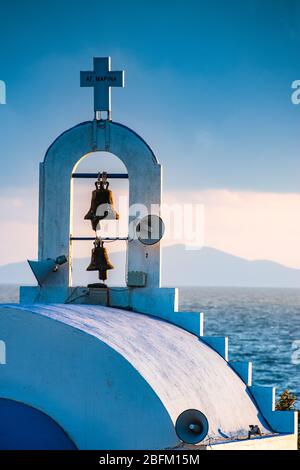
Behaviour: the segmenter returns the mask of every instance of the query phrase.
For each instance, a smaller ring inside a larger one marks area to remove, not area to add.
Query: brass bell
[[[89,271],[99,271],[99,279],[103,280],[107,280],[107,271],[115,268],[110,262],[108,256],[107,250],[103,245],[103,241],[97,238],[94,243],[94,248],[92,249],[91,260],[89,265],[86,270]]]
[[[109,220],[119,220],[119,214],[115,211],[114,206],[112,191],[108,189],[109,183],[107,180],[107,175],[104,171],[99,177],[97,182],[95,184],[96,189],[92,193],[91,206],[84,218],[86,220],[91,220],[91,226],[95,232],[100,221],[104,219]]]

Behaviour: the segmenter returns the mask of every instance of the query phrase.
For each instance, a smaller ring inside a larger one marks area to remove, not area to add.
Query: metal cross
[[[98,111],[107,111],[108,115],[108,119],[111,119],[111,87],[124,87],[124,71],[111,71],[111,57],[103,57],[99,58],[97,57],[93,59],[94,71],[89,72],[87,71],[81,71],[80,76],[80,87],[94,87],[94,110],[96,116]]]

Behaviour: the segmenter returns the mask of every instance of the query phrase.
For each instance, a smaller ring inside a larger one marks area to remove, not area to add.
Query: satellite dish
[[[58,269],[58,265],[61,265],[67,262],[66,256],[62,255],[53,260],[49,258],[44,260],[36,261],[31,260],[27,260],[30,267],[39,285],[42,286],[44,282],[51,272],[56,272]]]
[[[163,220],[159,216],[155,215],[148,215],[141,219],[136,228],[137,237],[139,241],[145,245],[153,245],[159,242],[164,235],[165,227]]]
[[[206,417],[201,411],[194,409],[188,409],[180,414],[176,422],[175,428],[177,435],[181,441],[190,444],[197,444],[203,440],[206,436],[208,432],[209,426],[208,421]]]

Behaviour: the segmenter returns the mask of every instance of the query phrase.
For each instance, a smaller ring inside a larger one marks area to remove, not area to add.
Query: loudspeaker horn
[[[38,261],[28,260],[27,261],[39,285],[42,286],[44,282],[51,272],[56,272],[58,269],[58,265],[61,265],[67,262],[67,259],[65,255],[61,255],[55,259],[50,259],[50,258],[43,260]]]
[[[197,444],[201,442],[206,436],[208,432],[209,426],[208,421],[206,417],[201,411],[194,409],[188,409],[179,415],[176,421],[175,428],[177,435],[181,441],[190,444]]]
[[[140,220],[136,227],[136,232],[138,240],[145,245],[154,245],[160,241],[164,234],[165,228],[163,220],[158,216],[149,214]]]

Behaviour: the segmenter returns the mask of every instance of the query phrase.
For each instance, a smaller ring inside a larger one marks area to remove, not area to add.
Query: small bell
[[[114,269],[114,266],[110,263],[107,252],[106,248],[104,248],[103,243],[104,242],[97,238],[94,243],[94,248],[92,249],[91,260],[89,265],[86,270],[89,271],[99,271],[99,279],[103,281],[107,279],[107,270]]]
[[[108,189],[109,183],[107,180],[107,173],[103,172],[99,177],[97,182],[95,184],[96,189],[92,193],[91,205],[88,212],[83,219],[87,220],[91,220],[91,226],[95,232],[100,221],[104,219],[109,220],[119,220],[119,214],[115,211],[114,206],[112,191]]]

